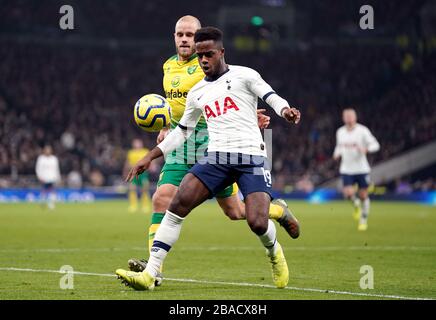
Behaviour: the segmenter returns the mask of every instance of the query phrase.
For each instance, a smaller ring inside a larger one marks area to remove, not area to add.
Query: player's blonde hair
[[[178,20],[175,25],[175,29],[176,29],[178,24],[182,22],[186,22],[195,24],[198,30],[199,29],[201,28],[201,23],[199,19],[194,16],[190,15],[185,15],[178,19]]]

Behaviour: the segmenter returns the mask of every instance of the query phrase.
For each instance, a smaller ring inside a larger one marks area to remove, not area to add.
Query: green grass
[[[300,239],[293,240],[278,226],[278,238],[284,247],[291,274],[289,285],[291,289],[279,290],[274,288],[239,286],[231,283],[247,283],[272,285],[269,266],[259,241],[250,231],[245,221],[232,222],[224,216],[215,202],[211,201],[196,209],[184,223],[180,239],[168,255],[164,272],[166,278],[203,280],[209,282],[227,282],[227,284],[167,281],[153,292],[136,292],[121,285],[116,278],[96,275],[74,275],[74,290],[63,290],[58,286],[62,275],[57,273],[12,271],[1,269],[10,267],[40,270],[57,270],[64,265],[71,265],[75,271],[106,274],[113,274],[115,269],[126,266],[126,261],[132,257],[145,257],[145,231],[151,217],[146,214],[127,214],[126,202],[103,202],[91,204],[59,204],[55,211],[46,211],[36,204],[0,204],[0,299],[379,299],[384,297],[354,295],[356,293],[436,298],[436,208],[417,204],[373,202],[368,232],[358,232],[356,222],[352,219],[350,204],[343,202],[333,202],[321,205],[312,205],[301,202],[290,203],[303,225]],[[362,290],[359,285],[361,265],[371,265],[374,270],[374,290]],[[306,288],[323,289],[331,292],[316,292],[300,290]],[[331,290],[351,292],[351,295],[332,293]]]

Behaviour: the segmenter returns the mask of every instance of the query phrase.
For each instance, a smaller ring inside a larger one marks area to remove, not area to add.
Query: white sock
[[[369,197],[364,200],[363,201],[362,208],[362,212],[360,222],[362,224],[366,224],[369,215],[370,207],[370,201]]]
[[[47,204],[49,209],[54,209],[55,207],[56,198],[56,194],[55,192],[51,192],[49,193],[47,198],[48,202]]]
[[[150,257],[145,270],[151,275],[155,277],[160,270],[161,266],[169,251],[176,241],[178,240],[184,219],[173,213],[167,210],[165,215],[156,233],[150,254]]]
[[[361,203],[360,199],[355,195],[353,195],[350,197],[350,201],[351,200],[354,207],[356,208],[360,207]]]
[[[271,256],[275,254],[277,248],[276,229],[274,223],[270,220],[268,220],[268,226],[267,231],[262,235],[258,237],[267,250],[268,251],[268,255]]]

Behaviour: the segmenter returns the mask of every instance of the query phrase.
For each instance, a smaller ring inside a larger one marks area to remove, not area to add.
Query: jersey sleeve
[[[179,127],[180,127],[185,130],[190,129],[194,129],[196,126],[202,114],[202,110],[198,107],[196,103],[195,98],[191,92],[191,90],[188,94],[186,102],[186,107],[182,117],[179,122]]]
[[[200,118],[202,114],[201,109],[196,106],[195,101],[192,96],[188,93],[186,108],[184,113],[177,127],[169,133],[169,135],[157,146],[162,152],[165,157],[186,141],[189,137],[194,131],[196,125]]]
[[[337,130],[336,135],[336,144],[333,155],[334,158],[337,158],[341,156],[341,149],[339,143],[339,130]]]
[[[380,147],[380,145],[376,138],[373,135],[368,128],[365,128],[364,133],[364,141],[367,149],[369,153],[373,153],[379,151]]]
[[[247,80],[249,89],[260,98],[265,101],[268,96],[274,93],[275,93],[271,86],[263,79],[259,73],[254,70],[250,69],[250,71],[248,74],[248,78]]]
[[[38,156],[36,163],[35,169],[37,177],[37,178],[41,180],[42,175],[41,171],[41,167],[42,163],[41,158],[42,157]]]

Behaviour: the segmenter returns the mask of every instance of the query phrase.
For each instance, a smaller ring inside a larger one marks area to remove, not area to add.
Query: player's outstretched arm
[[[126,177],[126,181],[132,181],[134,177],[135,177],[147,170],[148,170],[152,161],[162,156],[165,156],[173,151],[178,147],[183,144],[194,130],[188,130],[188,128],[184,127],[180,124],[176,128],[169,133],[166,139],[165,139],[148,153],[145,157],[138,161],[129,172],[128,176]],[[180,121],[184,120],[185,115],[184,115]]]
[[[131,181],[140,174],[147,170],[150,166],[153,160],[158,158],[163,155],[163,154],[162,150],[158,147],[156,145],[156,147],[152,149],[149,153],[137,162],[130,170],[125,180],[126,182],[130,182]]]
[[[295,108],[285,108],[287,107],[283,108],[281,112],[281,116],[287,121],[294,124],[298,124],[299,123],[301,118],[301,114],[299,110]]]

